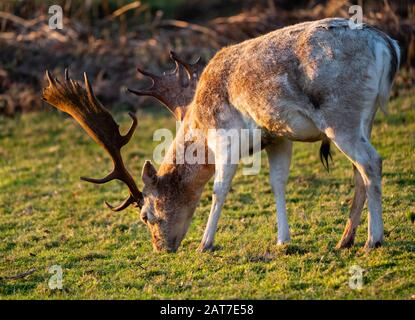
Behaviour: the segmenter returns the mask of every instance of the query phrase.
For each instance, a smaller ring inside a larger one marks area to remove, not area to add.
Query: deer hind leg
[[[350,134],[340,133],[331,138],[336,145],[352,162],[359,172],[364,184],[368,201],[368,207],[369,211],[368,220],[368,239],[365,245],[366,249],[374,248],[380,246],[383,241],[383,224],[382,217],[381,194],[381,182],[382,162],[381,158],[375,149],[364,134]],[[357,209],[356,214],[357,217]]]
[[[341,239],[338,243],[336,247],[338,249],[347,248],[351,247],[354,243],[357,228],[360,223],[361,216],[363,208],[367,198],[366,193],[366,188],[365,183],[362,176],[356,166],[353,164],[354,177],[355,185],[355,190],[350,211],[349,217],[347,222]],[[368,116],[363,120],[364,136],[362,141],[370,138],[372,130],[374,117],[377,109],[374,109],[374,112],[368,114]]]
[[[270,181],[274,195],[277,209],[277,226],[278,228],[277,243],[282,244],[290,242],[290,233],[287,219],[285,193],[286,185],[288,179],[291,160],[292,152],[292,141],[285,139],[279,139],[277,142],[267,147],[266,150],[268,157],[270,169]]]
[[[353,165],[355,186],[355,191],[352,203],[348,220],[344,231],[341,239],[335,248],[341,249],[342,248],[347,248],[351,247],[354,243],[355,238],[356,230],[360,222],[361,215],[366,199],[366,191],[364,183],[362,177],[359,172],[355,165]]]

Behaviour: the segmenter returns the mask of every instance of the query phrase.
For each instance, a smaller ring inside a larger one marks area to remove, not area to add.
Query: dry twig
[[[32,274],[38,270],[35,268],[31,268],[31,269],[25,272],[17,274],[17,275],[3,277],[1,278],[0,279],[9,280],[15,280],[24,278]]]

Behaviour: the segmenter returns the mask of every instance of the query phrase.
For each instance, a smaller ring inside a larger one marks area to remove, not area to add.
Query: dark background
[[[348,10],[350,5],[358,4],[363,7],[364,21],[377,26],[399,41],[402,49],[402,64],[393,95],[412,86],[414,82],[415,48],[415,2],[410,0],[392,1],[365,0],[354,2],[339,0],[292,1],[286,0],[226,0],[154,0],[132,1],[121,0],[87,1],[70,0],[50,1],[2,1],[0,3],[0,114],[12,116],[16,113],[43,109],[43,104],[40,98],[41,87],[44,83],[44,70],[48,69],[58,75],[62,75],[65,67],[69,67],[73,78],[79,79],[84,71],[88,73],[97,95],[106,106],[127,109],[141,108],[146,97],[140,100],[124,92],[125,87],[139,87],[146,84],[137,74],[135,67],[139,65],[154,72],[163,72],[174,66],[169,59],[169,50],[174,50],[190,61],[200,56],[207,62],[221,47],[263,34],[275,29],[302,21],[320,19],[326,17],[350,17]],[[64,9],[63,30],[50,30],[48,26],[48,7],[53,4],[59,4]]]

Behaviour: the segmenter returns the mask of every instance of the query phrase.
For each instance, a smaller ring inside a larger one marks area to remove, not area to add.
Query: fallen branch
[[[224,39],[220,39],[219,35],[216,31],[204,26],[179,20],[175,20],[169,19],[171,20],[162,20],[155,25],[158,27],[174,27],[179,28],[186,29],[197,32],[207,35],[210,39],[211,41],[211,45],[214,47],[221,47],[220,42],[219,44],[218,40],[222,40]]]
[[[112,20],[122,15],[131,10],[139,8],[142,5],[140,1],[137,1],[130,3],[118,9],[111,14],[110,19],[111,20]]]
[[[148,9],[149,9],[149,5],[147,4],[142,4],[139,0],[134,2],[126,5],[119,9],[115,11],[110,15],[106,17],[100,21],[99,20],[96,26],[101,27],[109,23],[112,23],[116,18],[120,17],[127,12],[136,9],[136,14],[143,12]]]
[[[38,270],[35,268],[33,268],[27,271],[16,275],[3,277],[1,278],[0,279],[9,280],[15,280],[24,278],[32,274]]]
[[[16,24],[20,25],[26,28],[29,28],[31,24],[26,20],[22,18],[7,12],[1,11],[0,12],[0,18],[3,19],[11,21]]]
[[[159,28],[160,27],[173,27],[189,29],[198,32],[208,35],[214,38],[215,38],[219,35],[215,31],[206,27],[196,24],[190,23],[185,21],[177,20],[173,20],[169,19],[171,20],[163,20],[158,23]]]

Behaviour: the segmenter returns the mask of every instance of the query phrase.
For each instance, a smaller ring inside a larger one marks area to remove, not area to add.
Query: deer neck
[[[214,164],[209,164],[209,149],[207,145],[206,135],[200,131],[196,133],[191,128],[191,121],[187,118],[185,118],[177,131],[176,137],[170,146],[158,171],[158,177],[168,177],[176,181],[170,181],[179,187],[184,191],[196,196],[198,200],[204,187],[213,175],[215,170]],[[198,158],[189,161],[189,156],[197,154]]]

